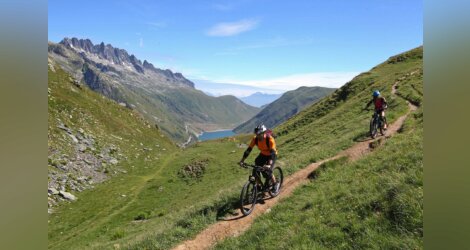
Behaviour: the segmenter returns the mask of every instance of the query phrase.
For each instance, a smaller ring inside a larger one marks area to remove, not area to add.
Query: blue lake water
[[[231,130],[223,130],[219,131],[207,132],[203,132],[203,134],[198,137],[198,140],[201,141],[209,140],[226,137],[235,135],[235,133]]]

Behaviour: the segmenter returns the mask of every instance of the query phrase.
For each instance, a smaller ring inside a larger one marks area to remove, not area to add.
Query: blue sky
[[[236,0],[232,1],[184,1],[180,0],[154,1],[69,1],[49,0],[48,5],[49,28],[48,33],[50,42],[58,42],[65,37],[90,38],[93,43],[105,42],[126,50],[140,59],[148,61],[161,68],[168,68],[182,73],[202,88],[208,83],[219,83],[254,86],[274,93],[294,89],[300,86],[320,86],[339,87],[359,73],[366,71],[393,55],[423,45],[423,2],[414,0],[352,1],[345,0],[313,1]]]

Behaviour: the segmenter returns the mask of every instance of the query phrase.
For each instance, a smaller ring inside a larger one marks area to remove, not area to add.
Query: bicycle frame
[[[382,135],[384,135],[383,129],[384,123],[384,121],[382,117],[381,116],[381,111],[379,112],[375,110],[371,120],[370,123],[370,134],[372,138],[376,138],[375,137],[379,129]]]
[[[382,128],[383,126],[383,118],[381,116],[381,112],[375,111],[374,110],[374,114],[373,117],[374,121],[378,126],[378,128]]]
[[[253,171],[248,180],[243,187],[240,196],[240,208],[242,212],[245,216],[250,214],[253,210],[255,206],[258,199],[259,199],[258,195],[262,194],[264,195],[267,191],[271,197],[275,197],[279,195],[280,191],[283,181],[283,176],[282,169],[278,167],[273,168],[272,172],[276,171],[279,177],[274,177],[274,172],[273,174],[273,178],[276,178],[276,186],[270,186],[271,178],[266,178],[264,184],[261,177],[261,173],[268,172],[266,168],[259,166],[244,163],[240,165],[245,168],[252,167]],[[271,189],[273,187],[276,189]],[[261,187],[258,186],[261,185]]]
[[[264,189],[265,187],[269,181],[269,179],[265,178],[265,182],[262,181],[261,174],[263,172],[265,172],[265,170],[263,167],[245,163],[245,167],[250,167],[255,169],[255,174],[254,176],[252,175],[249,176],[249,181],[253,183],[261,185]]]

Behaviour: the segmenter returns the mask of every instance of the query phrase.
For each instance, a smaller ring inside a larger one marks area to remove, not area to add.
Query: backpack
[[[272,130],[268,129],[267,129],[265,133],[266,135],[266,144],[269,149],[270,147],[269,142],[270,144],[269,139],[271,137],[276,138],[276,136],[273,132]],[[258,139],[256,136],[255,141],[255,145],[259,144],[258,143]]]

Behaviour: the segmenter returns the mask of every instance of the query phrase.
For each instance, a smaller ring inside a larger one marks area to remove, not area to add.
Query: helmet
[[[257,135],[258,135],[266,131],[267,130],[264,124],[260,124],[254,129],[254,133]]]
[[[381,93],[377,90],[376,89],[373,93],[373,97],[378,97],[380,94]]]

